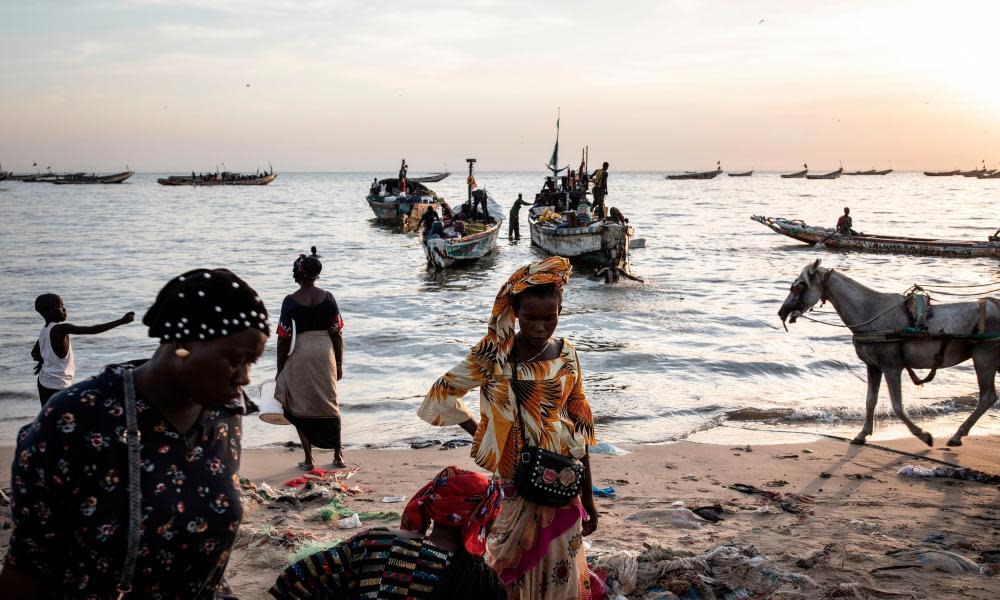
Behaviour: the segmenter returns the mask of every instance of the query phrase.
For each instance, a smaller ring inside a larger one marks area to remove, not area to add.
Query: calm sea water
[[[772,174],[704,181],[666,181],[660,173],[612,173],[608,203],[623,210],[647,245],[632,254],[633,271],[647,282],[604,287],[577,273],[567,291],[559,332],[578,346],[600,437],[611,442],[666,442],[699,432],[699,439],[726,432],[719,424],[764,420],[783,429],[854,434],[860,426],[866,374],[843,330],[801,321],[785,334],[775,314],[794,276],[814,258],[878,289],[902,291],[914,283],[977,283],[1000,280],[1000,264],[995,260],[915,257],[838,252],[794,243],[749,220],[754,213],[832,225],[845,205],[851,207],[856,230],[891,234],[985,240],[1000,224],[994,217],[1000,182],[895,173],[885,177],[846,177],[833,181],[783,180]],[[166,279],[194,267],[228,267],[254,285],[273,312],[294,288],[289,269],[296,254],[316,244],[325,263],[320,285],[335,293],[345,318],[345,377],[340,386],[347,444],[398,445],[417,439],[459,435],[424,425],[414,414],[426,389],[483,335],[495,292],[514,268],[543,256],[531,247],[524,217],[520,244],[501,238],[494,254],[473,266],[439,273],[427,269],[418,240],[374,223],[364,197],[373,173],[282,173],[274,184],[259,188],[169,188],[156,185],[154,174],[139,174],[120,186],[62,186],[0,182],[0,319],[5,333],[0,344],[0,443],[13,443],[16,429],[32,419],[38,410],[30,350],[43,323],[31,306],[37,293],[54,292],[63,296],[72,323],[87,324],[111,320],[132,309],[141,317]],[[967,413],[976,385],[971,365],[940,372],[933,383],[920,388],[904,383],[905,405],[935,432],[951,432]],[[74,338],[79,380],[111,362],[150,356],[156,343],[135,323],[99,336]],[[507,208],[519,191],[529,199],[541,184],[542,173],[479,173],[476,178]],[[247,419],[247,445],[261,445],[293,439],[294,430]],[[431,186],[449,200],[464,198],[464,177],[455,176]],[[253,373],[256,383],[274,375],[274,339]],[[1000,430],[1000,410],[991,410],[976,431]],[[882,418],[878,430],[883,437],[900,432],[891,419]]]

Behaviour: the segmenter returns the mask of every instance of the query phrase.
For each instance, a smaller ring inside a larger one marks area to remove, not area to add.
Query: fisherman
[[[836,226],[837,233],[841,235],[848,236],[857,235],[857,232],[852,229],[853,223],[852,217],[850,217],[850,208],[845,206],[843,215],[839,217]]]
[[[423,231],[423,237],[427,238],[431,230],[434,223],[439,221],[440,219],[433,205],[427,208],[421,216],[420,221]]]
[[[523,201],[522,194],[519,193],[517,198],[510,209],[509,218],[509,225],[508,240],[520,240],[519,227],[519,212],[521,207],[531,205],[527,202]]]
[[[475,220],[477,211],[481,212],[483,223],[488,223],[489,219],[488,204],[488,192],[484,189],[477,189],[472,191],[471,196],[471,206],[470,219]]]
[[[374,179],[373,177],[373,182],[370,189],[370,195],[375,196],[379,195],[379,185],[377,177],[375,177]]]
[[[604,200],[607,194],[607,184],[609,163],[604,161],[602,168],[598,169],[592,174],[590,179],[594,184],[593,192],[594,202],[593,208],[596,219],[604,219],[605,213]]]
[[[404,158],[401,163],[398,177],[399,181],[400,196],[406,196],[406,177],[408,168]]]

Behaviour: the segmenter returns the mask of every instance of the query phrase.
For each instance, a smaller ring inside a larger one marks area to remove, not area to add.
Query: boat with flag
[[[485,188],[479,189],[473,173],[476,158],[470,158],[467,185],[467,201],[463,209],[463,214],[471,217],[458,223],[450,215],[446,215],[448,221],[439,221],[423,239],[423,247],[428,264],[440,271],[457,265],[472,263],[490,254],[494,249],[504,219],[502,208]],[[487,206],[487,215],[477,214],[475,208],[484,199]],[[426,206],[421,210],[429,210]]]
[[[527,211],[532,244],[549,254],[565,257],[578,264],[603,269],[606,281],[617,281],[620,275],[630,277],[629,248],[634,231],[617,209],[610,209],[616,218],[590,213],[588,165],[589,149],[583,149],[579,170],[573,171],[567,166],[559,167],[559,121],[557,118],[557,136],[552,155],[546,167],[551,173],[545,180],[542,190],[536,195],[535,204]]]
[[[851,235],[844,235],[837,233],[836,229],[806,225],[803,221],[753,215],[751,219],[766,226],[776,232],[809,245],[823,245],[830,248],[870,252],[961,257],[1000,257],[1000,230],[985,241],[956,240],[863,234]]]

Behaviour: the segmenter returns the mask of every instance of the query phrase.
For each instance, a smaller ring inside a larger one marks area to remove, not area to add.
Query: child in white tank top
[[[40,400],[43,406],[52,395],[71,385],[75,374],[75,364],[70,335],[88,335],[99,334],[134,320],[134,312],[126,313],[122,318],[106,323],[90,326],[80,326],[66,323],[67,313],[61,298],[54,294],[42,294],[35,299],[35,308],[46,322],[32,351],[32,356],[37,362],[35,373],[39,375],[37,382]]]

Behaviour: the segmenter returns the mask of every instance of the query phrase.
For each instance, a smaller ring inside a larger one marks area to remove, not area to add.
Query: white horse
[[[925,381],[929,381],[936,369],[956,366],[972,357],[979,386],[979,404],[948,442],[948,446],[959,446],[974,424],[996,401],[995,375],[1000,367],[1000,338],[1000,321],[1000,309],[996,300],[935,304],[926,322],[927,336],[892,335],[911,326],[911,318],[906,305],[907,297],[901,294],[877,292],[832,269],[822,268],[818,259],[806,267],[796,279],[778,313],[783,323],[788,319],[791,323],[821,301],[830,301],[844,323],[853,333],[856,353],[866,365],[868,386],[865,421],[862,430],[851,443],[863,445],[873,430],[873,418],[883,374],[895,415],[902,420],[913,434],[930,446],[934,439],[909,419],[902,407],[901,373],[906,368],[916,383],[920,383],[911,369],[933,369]]]

